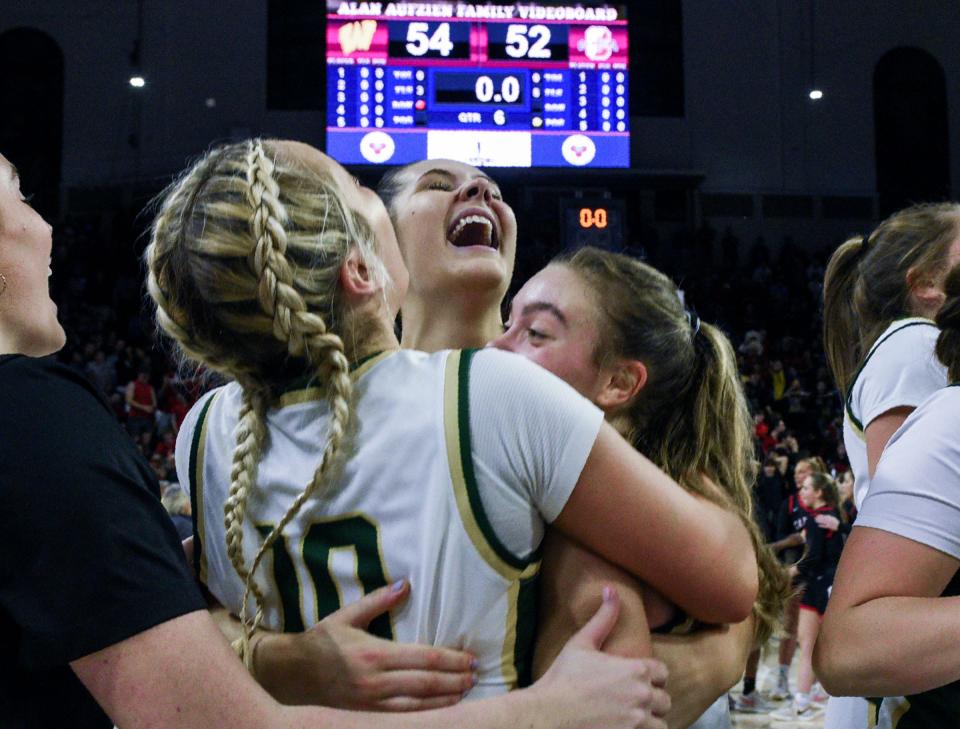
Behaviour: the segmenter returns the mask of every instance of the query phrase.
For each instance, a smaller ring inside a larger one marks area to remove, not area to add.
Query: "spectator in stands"
[[[802,531],[806,547],[802,558],[792,569],[798,576],[804,587],[801,595],[798,625],[798,640],[801,650],[797,683],[797,691],[791,704],[771,713],[774,718],[793,721],[808,720],[821,712],[812,703],[811,690],[814,683],[812,656],[822,617],[826,609],[829,593],[844,542],[841,534],[823,528],[818,524],[817,517],[840,518],[837,486],[830,476],[821,472],[815,472],[804,478],[798,493],[798,497],[807,513]]]
[[[155,391],[149,380],[150,373],[148,369],[141,369],[138,373],[136,379],[129,382],[126,387],[125,394],[125,401],[128,409],[127,430],[138,440],[143,433],[153,433],[155,425],[155,414],[157,406],[157,399]]]
[[[756,508],[758,513],[760,525],[764,532],[767,542],[775,542],[777,520],[781,505],[787,496],[787,482],[785,476],[778,467],[778,459],[773,455],[769,455],[765,459],[760,473],[758,477],[755,491],[756,495]]]
[[[101,392],[107,395],[111,394],[115,388],[117,383],[115,366],[109,362],[103,350],[97,349],[92,360],[86,364],[86,370],[87,374]]]
[[[193,530],[190,498],[178,484],[171,484],[163,491],[162,503],[170,517],[182,541],[192,537]]]

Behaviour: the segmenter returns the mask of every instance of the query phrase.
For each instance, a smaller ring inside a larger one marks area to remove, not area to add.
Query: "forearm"
[[[643,588],[635,577],[591,552],[554,530],[549,530],[543,544],[544,561],[541,575],[537,642],[534,654],[534,678],[542,676],[549,668],[568,639],[590,620],[597,608],[603,586],[614,586],[620,596],[620,618],[603,646],[606,652],[625,657],[647,657],[651,656],[650,635],[643,598]]]
[[[701,505],[713,511],[712,518],[715,522],[711,539],[705,541],[687,563],[692,571],[691,575],[697,587],[688,601],[674,600],[690,616],[707,623],[720,624],[739,622],[749,617],[758,592],[759,582],[757,558],[747,530],[740,517],[728,509],[703,501]],[[666,590],[662,590],[667,597],[672,597]]]
[[[802,535],[799,531],[782,539],[771,543],[770,547],[775,553],[791,547],[801,546],[805,543]]]
[[[932,689],[960,679],[960,597],[884,597],[874,599],[857,606],[842,608],[832,605],[828,610],[814,654],[815,671],[826,689],[833,695],[879,696],[912,694]]]
[[[473,701],[466,701],[454,706],[434,711],[403,714],[379,714],[373,713],[335,712],[337,721],[328,721],[323,725],[331,729],[379,729],[452,729],[497,729],[501,727],[530,727],[561,726],[562,717],[552,716],[552,708],[538,701],[536,692],[523,690],[496,697]]]
[[[709,629],[685,636],[653,635],[653,656],[665,662],[670,672],[669,688],[673,702],[666,719],[670,729],[681,729],[688,726],[701,716],[714,701],[737,683],[742,676],[747,659],[754,642],[755,621],[752,617],[741,623]]]

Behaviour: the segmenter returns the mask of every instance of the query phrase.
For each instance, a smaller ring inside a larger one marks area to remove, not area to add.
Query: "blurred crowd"
[[[709,227],[677,233],[666,243],[653,238],[630,247],[647,252],[648,261],[671,275],[700,316],[726,330],[736,350],[745,391],[754,418],[758,462],[774,459],[782,479],[782,496],[791,492],[793,466],[803,457],[820,456],[835,476],[848,469],[842,442],[842,404],[828,373],[822,350],[820,304],[824,265],[832,246],[817,251],[786,238],[772,249],[761,237],[748,246],[728,229],[721,235]],[[164,493],[182,514],[189,514],[189,499],[179,499],[174,451],[176,433],[188,409],[209,384],[209,378],[186,373],[158,340],[145,301],[140,256],[145,240],[123,233],[133,227],[129,219],[104,223],[102,218],[61,224],[55,231],[51,286],[70,342],[58,356],[71,367],[90,379],[109,401],[118,418],[156,472]],[[520,241],[515,289],[528,274],[547,264],[551,252],[539,241],[525,247]]]

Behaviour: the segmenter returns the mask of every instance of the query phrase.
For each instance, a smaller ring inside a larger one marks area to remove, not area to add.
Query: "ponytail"
[[[828,264],[824,282],[824,349],[837,386],[846,398],[857,368],[872,345],[895,320],[916,314],[907,275],[912,271],[937,277],[947,265],[950,247],[960,231],[960,203],[940,203],[916,205],[898,212],[882,222],[869,237],[848,240],[835,251]]]
[[[860,329],[856,308],[853,303],[855,286],[859,275],[858,266],[866,238],[847,239],[831,256],[825,274],[823,292],[824,301],[823,324],[823,342],[827,361],[839,390],[845,398],[855,371],[864,353],[860,349]]]
[[[686,313],[672,281],[659,271],[629,257],[588,247],[554,261],[577,274],[594,297],[598,314],[599,346],[594,358],[600,367],[621,358],[643,361],[649,374],[644,388],[623,413],[618,413],[614,423],[634,447],[687,489],[737,513],[751,535],[758,561],[760,593],[755,609],[758,639],[766,639],[774,630],[791,587],[782,566],[766,546],[753,519],[752,487],[757,471],[752,442],[752,422],[740,382],[732,346],[721,330]]]
[[[687,438],[694,444],[695,452],[692,468],[683,480],[685,484],[703,480],[698,474],[708,475],[711,480],[726,486],[726,494],[733,500],[737,512],[750,535],[757,559],[759,571],[759,593],[754,608],[756,622],[755,637],[758,645],[763,645],[777,628],[784,605],[792,593],[790,579],[764,538],[753,517],[752,486],[757,476],[757,466],[754,456],[750,415],[741,386],[734,352],[727,337],[713,325],[702,323],[695,340],[699,384],[692,386],[692,418],[685,418],[677,411],[677,427],[691,426]]]

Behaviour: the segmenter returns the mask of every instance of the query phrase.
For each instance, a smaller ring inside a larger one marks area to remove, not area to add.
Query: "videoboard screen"
[[[345,164],[402,164],[427,158],[452,158],[481,167],[629,167],[628,35],[626,5],[519,3],[514,5],[458,2],[354,2],[327,0],[327,152]]]

